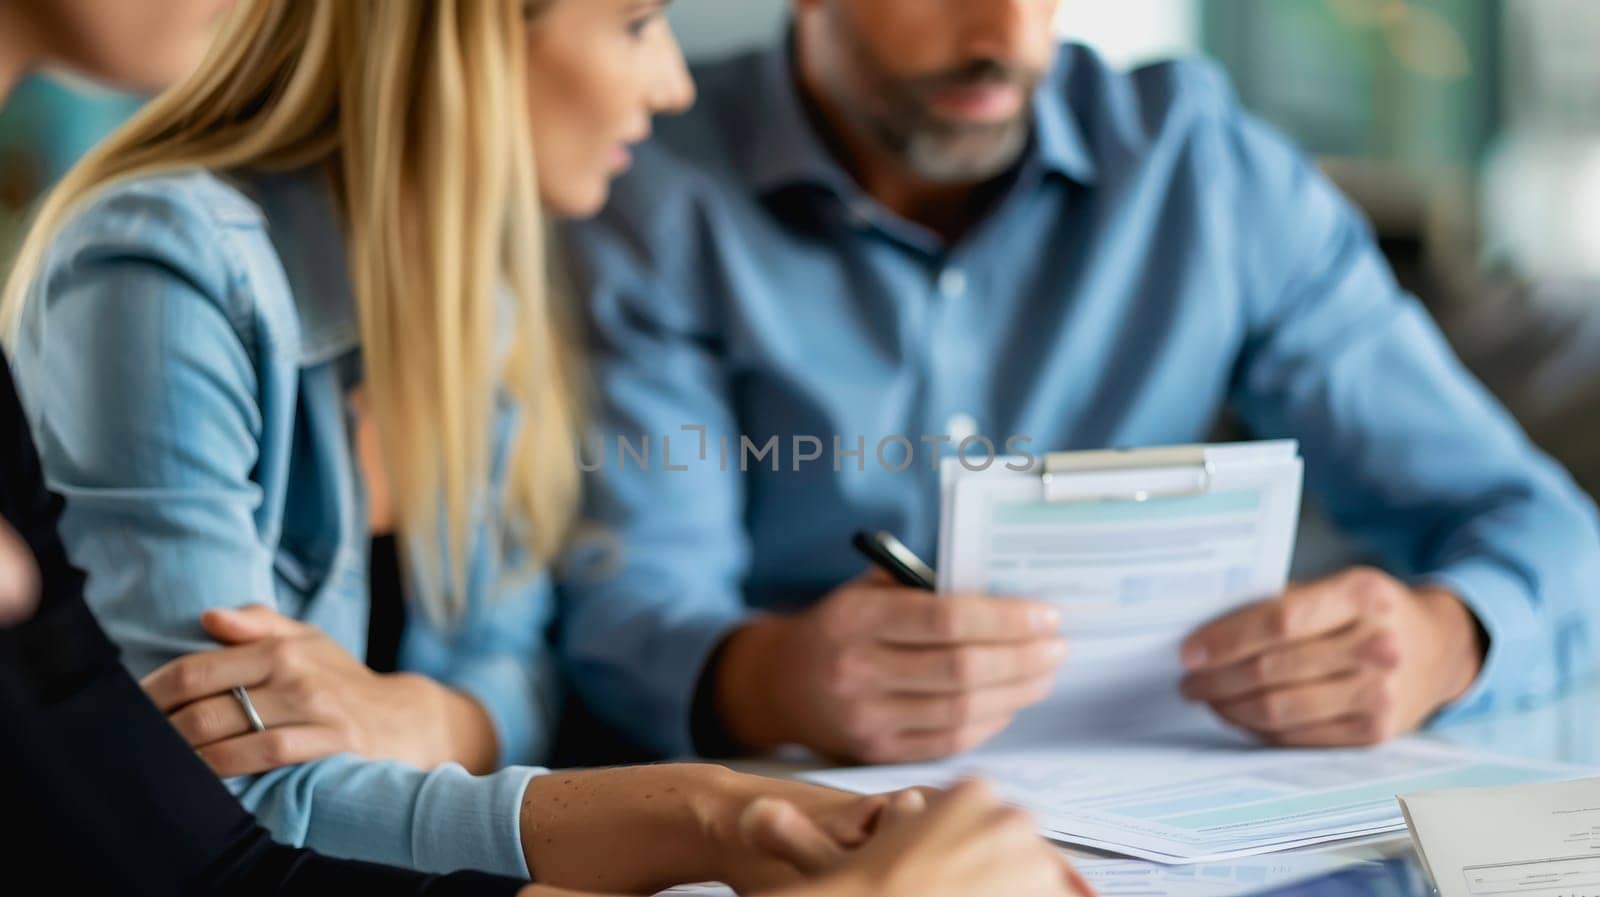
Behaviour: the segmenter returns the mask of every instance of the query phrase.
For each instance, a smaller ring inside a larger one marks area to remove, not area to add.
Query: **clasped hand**
[[[377,674],[320,630],[258,605],[236,610],[212,610],[202,616],[202,626],[225,647],[180,657],[147,675],[141,683],[149,696],[219,777],[251,775],[340,753],[355,753],[371,759],[399,760],[425,770],[454,760],[477,772],[488,772],[496,762],[491,725],[475,701],[425,677],[407,674]],[[231,689],[242,686],[267,729],[256,733]]]

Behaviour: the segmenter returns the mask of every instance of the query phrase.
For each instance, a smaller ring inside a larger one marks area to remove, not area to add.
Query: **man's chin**
[[[907,143],[904,154],[906,163],[923,178],[939,183],[958,184],[980,183],[1002,175],[1016,165],[1027,148],[1029,133],[1027,122],[1019,121],[990,125],[942,126],[939,133],[927,132],[914,138]]]

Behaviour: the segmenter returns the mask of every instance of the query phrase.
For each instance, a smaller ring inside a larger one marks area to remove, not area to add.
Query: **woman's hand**
[[[208,611],[201,619],[206,631],[227,647],[184,656],[154,671],[141,681],[146,692],[219,777],[255,774],[340,753],[354,753],[372,759],[398,760],[425,769],[450,761],[460,762],[474,772],[490,772],[498,759],[492,724],[478,703],[422,676],[376,674],[318,629],[257,605],[239,610]],[[267,730],[254,732],[240,704],[230,691],[243,686]]]
[[[603,892],[649,893],[680,884],[719,880],[746,894],[793,884],[820,869],[830,869],[871,836],[888,796],[865,797],[811,785],[739,774],[718,766],[694,764],[662,765],[554,773],[532,779],[523,803],[522,834],[532,876],[545,885]]]
[[[969,897],[973,895],[1004,895],[1008,897],[1091,897],[1094,891],[1056,849],[1037,835],[1033,820],[1023,811],[1000,804],[986,785],[968,782],[929,800],[919,793],[909,792],[894,796],[880,821],[877,834],[854,854],[837,873],[818,882],[785,893],[785,897]]]

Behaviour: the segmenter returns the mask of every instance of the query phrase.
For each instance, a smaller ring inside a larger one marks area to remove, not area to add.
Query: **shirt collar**
[[[1058,48],[1056,66],[1043,80],[1035,92],[1033,100],[1033,142],[1035,156],[1045,169],[1085,186],[1091,186],[1097,182],[1099,170],[1076,109],[1071,106],[1067,77],[1062,70],[1073,51],[1071,45]]]
[[[748,96],[766,109],[753,111],[749,119],[758,123],[745,160],[746,176],[759,193],[768,193],[784,187],[806,184],[829,188],[843,196],[859,190],[818,136],[805,105],[795,70],[792,34],[767,50],[759,61],[758,86]],[[1070,108],[1066,94],[1059,88],[1062,78],[1059,69],[1046,77],[1034,94],[1032,105],[1033,135],[1030,154],[1044,169],[1089,186],[1097,179],[1098,169],[1075,111]]]
[[[299,364],[308,367],[328,362],[358,348],[360,340],[359,321],[346,258],[347,243],[341,229],[330,177],[321,165],[282,173],[250,173],[251,194],[267,220],[268,231],[288,282],[299,324],[300,350]]]
[[[767,106],[766,110],[750,117],[757,125],[746,159],[746,173],[750,182],[759,192],[766,193],[801,184],[824,186],[842,194],[854,188],[848,175],[832,157],[812,125],[795,73],[791,34],[763,53],[759,61],[757,89],[748,95],[756,104]]]

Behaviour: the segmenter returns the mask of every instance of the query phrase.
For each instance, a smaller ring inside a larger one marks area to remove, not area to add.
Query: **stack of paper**
[[[1378,868],[1380,864],[1372,861],[1347,859],[1324,853],[1289,853],[1266,858],[1253,858],[1235,862],[1209,865],[1201,869],[1131,860],[1074,860],[1074,866],[1095,889],[1099,897],[1235,897],[1242,894],[1257,894],[1345,870]]]
[[[1398,799],[1424,864],[1442,897],[1488,897],[1492,895],[1518,895],[1522,897],[1600,897],[1600,779],[1592,779],[1512,787],[1453,790],[1403,795]]]
[[[941,763],[825,771],[807,776],[814,782],[862,793],[876,793],[920,785],[945,786],[962,777],[977,776],[992,781],[1006,800],[1035,812],[1046,835],[1067,842],[1169,864],[1229,860],[1291,848],[1402,831],[1406,825],[1394,795],[1415,790],[1538,782],[1572,776],[1571,767],[1518,762],[1411,739],[1373,750],[1252,750],[1129,746],[1115,749],[1061,749],[981,754]]]

